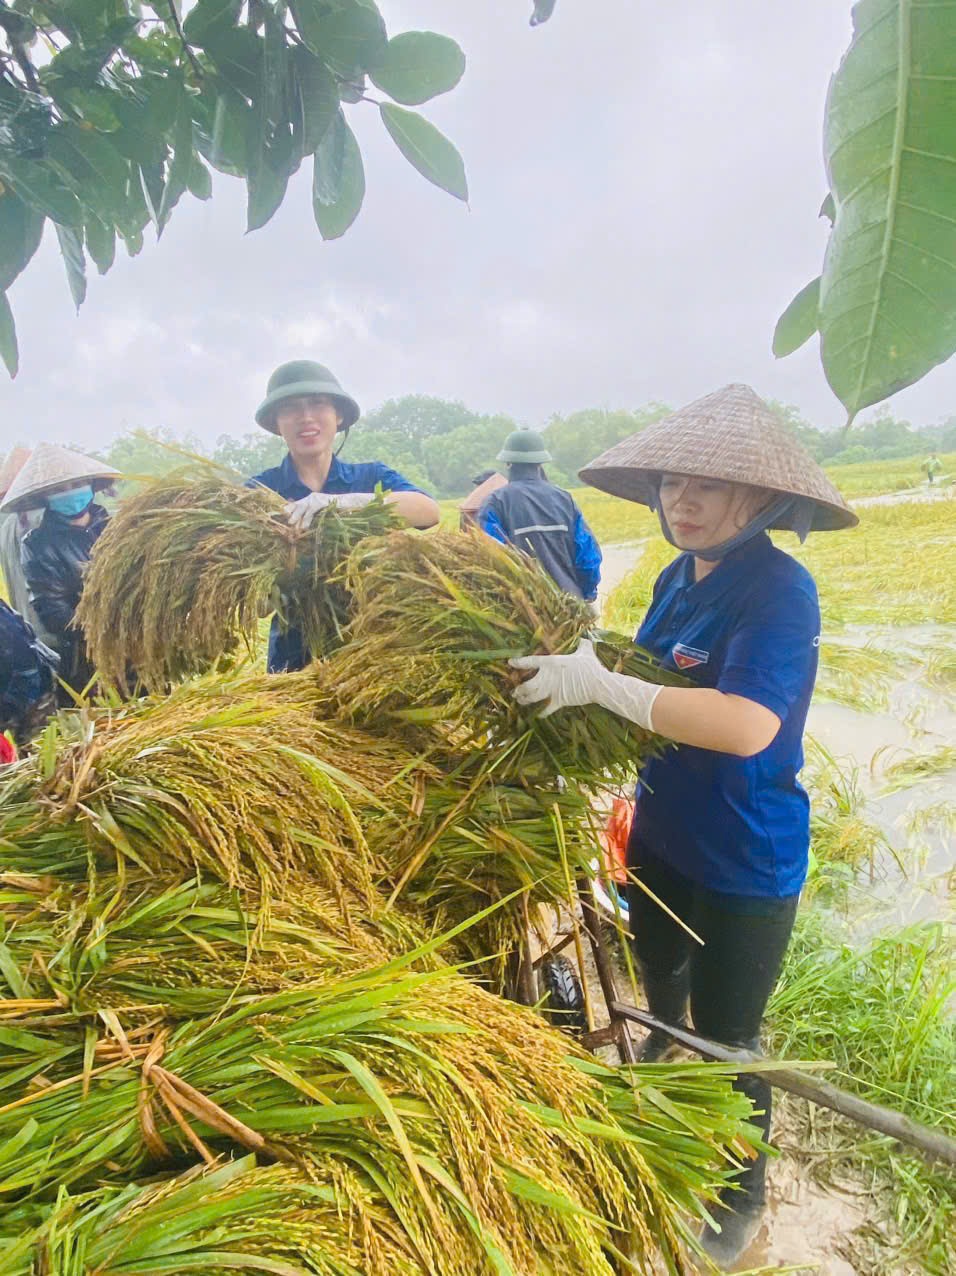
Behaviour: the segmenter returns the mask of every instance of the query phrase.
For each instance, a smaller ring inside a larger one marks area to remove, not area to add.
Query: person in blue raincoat
[[[538,559],[548,573],[563,590],[591,602],[596,598],[600,579],[601,549],[571,494],[547,480],[543,467],[552,458],[541,435],[529,430],[519,430],[510,435],[496,459],[508,466],[508,483],[489,495],[479,511],[478,522],[483,531],[503,543],[510,544]]]
[[[423,529],[438,524],[439,510],[435,500],[396,471],[380,462],[348,463],[337,456],[348,433],[360,416],[359,406],[325,365],[309,360],[295,360],[279,366],[269,379],[266,396],[254,415],[258,425],[282,438],[288,450],[282,463],[255,476],[248,482],[269,488],[288,500],[289,521],[297,527],[308,528],[318,512],[333,503],[343,510],[356,510],[371,501],[380,486],[386,499],[412,527]],[[277,672],[304,668],[310,658],[299,630],[282,628],[275,619],[269,636],[268,671]]]
[[[734,385],[707,396],[605,452],[580,473],[593,486],[656,509],[665,538],[681,552],[659,577],[636,640],[668,669],[686,675],[687,687],[662,687],[604,669],[586,640],[573,655],[519,658],[511,663],[535,674],[514,692],[521,704],[549,702],[545,713],[594,702],[677,744],[645,764],[639,779],[628,847],[629,919],[642,983],[651,1013],[668,1024],[685,1025],[688,1008],[697,1033],[730,1046],[758,1049],[762,1017],[786,951],[809,859],[809,801],[797,778],[803,763],[802,739],[817,668],[820,616],[814,581],[806,568],[772,543],[768,529],[825,530],[852,527],[858,521],[814,460],[784,431],[770,408],[747,386]],[[749,1245],[764,1211],[766,1159],[762,1154],[747,1164],[723,1195],[718,1228],[707,1226],[700,1237],[704,1250],[720,1264],[734,1263]],[[760,1073],[739,1075],[734,1084],[750,1096],[765,1137],[770,1134],[771,1089]],[[659,1060],[670,1046],[666,1034],[651,1033],[642,1046],[643,1061]],[[698,943],[647,894],[648,889],[694,930]]]

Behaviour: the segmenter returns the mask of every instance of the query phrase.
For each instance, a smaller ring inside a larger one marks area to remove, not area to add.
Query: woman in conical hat
[[[733,385],[709,395],[608,450],[580,472],[583,480],[612,494],[648,505],[657,512],[665,538],[682,552],[661,574],[636,640],[670,670],[685,674],[689,686],[664,688],[603,669],[587,641],[571,656],[521,658],[511,663],[535,674],[515,691],[520,703],[548,702],[545,713],[595,702],[678,744],[647,764],[640,777],[628,847],[628,870],[701,937],[698,945],[633,881],[628,887],[629,919],[650,1012],[668,1024],[683,1025],[689,1008],[697,1032],[732,1046],[757,1048],[764,1009],[779,973],[807,868],[809,841],[808,799],[797,778],[803,762],[802,738],[817,667],[820,617],[814,580],[800,563],[773,545],[766,531],[778,527],[799,533],[851,527],[858,521],[816,463],[787,434],[769,407],[747,386]],[[764,1156],[751,1161],[725,1196],[719,1231],[708,1226],[700,1239],[706,1251],[722,1265],[734,1261],[750,1243],[765,1205]],[[739,1077],[738,1086],[752,1097],[765,1135],[770,1129],[770,1086],[757,1074]],[[668,1037],[652,1033],[643,1046],[644,1060],[658,1059],[667,1051]]]
[[[95,458],[55,445],[40,443],[11,484],[0,506],[0,511],[18,513],[34,509],[43,511],[41,521],[22,541],[22,562],[31,604],[61,661],[59,675],[75,692],[83,692],[93,675],[82,636],[71,625],[80,598],[83,576],[93,546],[108,522],[107,510],[95,501],[95,492],[109,487],[119,472]]]

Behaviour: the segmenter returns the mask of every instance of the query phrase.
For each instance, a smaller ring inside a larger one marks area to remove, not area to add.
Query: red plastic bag
[[[622,797],[614,799],[601,839],[604,847],[604,870],[610,880],[622,885],[627,882],[626,863],[626,854],[633,816],[633,802]]]

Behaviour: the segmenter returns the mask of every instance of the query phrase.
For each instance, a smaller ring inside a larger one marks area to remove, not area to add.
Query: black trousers
[[[632,873],[705,941],[700,946],[633,882],[627,888],[631,932],[651,1011],[662,1018],[684,1016],[688,1004],[695,1029],[699,1034],[731,1047],[759,1049],[761,1023],[768,999],[773,991],[791,934],[799,896],[783,899],[728,895],[698,885],[649,852],[633,834],[628,847],[628,866]],[[733,1084],[750,1097],[760,1114],[753,1118],[769,1138],[771,1115],[771,1086],[758,1074],[741,1074]],[[766,1158],[762,1156],[747,1166],[738,1178],[739,1185],[753,1200],[763,1200]]]

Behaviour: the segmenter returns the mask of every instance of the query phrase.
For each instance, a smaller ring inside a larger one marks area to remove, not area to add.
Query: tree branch
[[[203,70],[187,41],[176,5],[176,0],[168,0],[168,6],[172,21],[180,40],[185,54],[197,78],[203,79]]]

